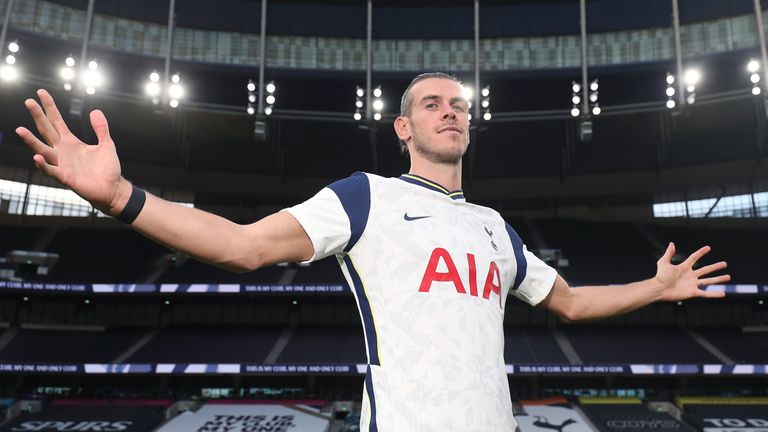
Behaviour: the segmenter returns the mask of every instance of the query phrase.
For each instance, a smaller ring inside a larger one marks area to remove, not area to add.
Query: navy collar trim
[[[398,178],[404,181],[413,184],[444,194],[455,200],[465,200],[465,198],[462,190],[448,191],[448,189],[435,182],[420,176],[413,174],[403,174]]]

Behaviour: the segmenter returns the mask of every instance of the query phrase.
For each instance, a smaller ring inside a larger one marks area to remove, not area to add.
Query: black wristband
[[[146,195],[145,191],[139,188],[134,185],[128,201],[121,213],[115,216],[115,218],[129,225],[135,220],[143,208],[146,200]]]

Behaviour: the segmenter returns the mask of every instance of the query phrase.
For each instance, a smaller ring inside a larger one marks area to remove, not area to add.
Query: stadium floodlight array
[[[362,111],[364,107],[365,101],[364,103],[365,90],[359,86],[357,86],[355,92],[355,112],[353,116],[354,120],[359,121],[363,118]]]
[[[246,87],[248,95],[248,102],[246,108],[246,112],[250,115],[255,115],[256,111],[257,94],[256,92],[257,86],[253,79],[249,79]]]
[[[265,87],[266,92],[264,114],[268,116],[272,114],[274,105],[276,101],[275,93],[276,91],[276,86],[274,82],[269,82]]]
[[[169,104],[171,108],[176,108],[179,106],[180,102],[184,95],[184,89],[181,83],[180,73],[176,73],[171,76],[171,84],[168,90],[169,100]]]
[[[691,68],[686,71],[683,78],[685,86],[686,96],[686,103],[689,105],[693,105],[696,100],[696,87],[701,79],[701,74],[699,70],[695,68]]]
[[[599,95],[598,97],[599,84],[597,78],[590,83],[589,90],[589,104],[591,107],[591,111],[594,116],[597,116],[601,114],[601,109],[598,101]]]
[[[760,84],[760,80],[761,78],[759,72],[760,68],[760,64],[756,59],[751,59],[747,66],[747,70],[750,74],[750,81],[752,84],[752,94],[756,96],[761,95],[762,91]]]
[[[481,98],[480,105],[483,112],[483,120],[487,121],[491,120],[492,116],[490,108],[490,86],[485,86],[481,91]]]
[[[20,48],[18,42],[13,41],[8,44],[7,48],[8,54],[5,58],[4,62],[0,68],[0,80],[7,82],[15,81],[18,77],[18,71],[16,67],[16,55]]]
[[[379,121],[382,117],[382,113],[384,105],[382,98],[383,93],[380,85],[373,90],[374,99],[372,103],[372,107],[374,112],[373,117],[375,121]]]
[[[150,98],[154,105],[158,105],[160,101],[159,97],[161,92],[160,77],[159,73],[156,71],[150,72],[149,79],[145,85],[145,91]]]
[[[87,68],[82,75],[82,82],[88,95],[94,95],[99,87],[103,86],[104,80],[103,75],[99,69],[99,65],[96,60],[92,60],[88,62]]]
[[[581,85],[575,81],[572,81],[572,99],[571,97],[572,107],[570,113],[572,117],[578,117],[581,113],[580,105],[581,103],[581,99],[580,95],[581,89]]]
[[[676,102],[674,97],[676,93],[676,88],[675,90],[674,84],[676,80],[674,75],[668,72],[667,71],[666,80],[666,88],[665,93],[667,98],[666,103],[666,107],[669,109],[674,109],[676,105]]]
[[[71,91],[73,88],[73,82],[76,76],[75,68],[76,62],[74,58],[70,54],[65,60],[65,65],[60,70],[60,76],[63,82],[63,88],[67,91]]]

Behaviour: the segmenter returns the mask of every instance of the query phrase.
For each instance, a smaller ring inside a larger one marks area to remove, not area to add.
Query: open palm
[[[724,296],[725,292],[712,292],[699,289],[703,286],[722,283],[730,281],[730,275],[722,275],[710,277],[705,277],[712,273],[727,268],[727,263],[723,261],[693,269],[698,260],[711,251],[710,246],[704,246],[692,254],[684,261],[677,265],[673,265],[671,261],[675,253],[675,243],[670,243],[665,253],[657,262],[657,273],[655,278],[664,285],[665,289],[663,301],[678,301],[696,297],[718,298]]]
[[[44,90],[38,90],[38,95],[42,104],[42,108],[34,99],[26,99],[25,105],[31,114],[39,133],[46,142],[41,141],[37,136],[24,127],[17,128],[16,132],[35,153],[33,158],[36,165],[41,172],[69,188],[96,207],[103,211],[108,211],[115,199],[121,174],[121,169],[114,143],[110,137],[106,118],[101,111],[96,110],[90,113],[91,124],[98,139],[98,145],[87,145],[71,133],[58,110],[50,94]]]

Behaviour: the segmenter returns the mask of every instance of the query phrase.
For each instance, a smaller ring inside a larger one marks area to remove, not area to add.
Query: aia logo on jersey
[[[432,252],[426,269],[419,288],[419,292],[429,292],[433,282],[452,282],[458,294],[467,294],[467,291],[458,271],[453,259],[448,251],[443,248],[436,248]],[[484,280],[482,295],[483,299],[489,299],[491,294],[495,293],[498,298],[499,306],[502,307],[501,296],[501,286],[500,273],[497,264],[493,261],[491,261]],[[466,257],[468,266],[469,274],[468,280],[469,284],[469,295],[479,297],[476,262],[473,254],[467,252]],[[442,261],[447,271],[442,272],[437,270]]]

